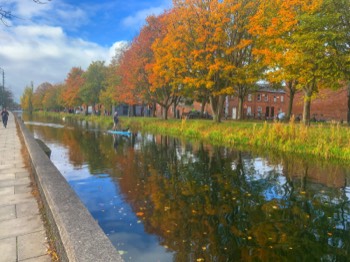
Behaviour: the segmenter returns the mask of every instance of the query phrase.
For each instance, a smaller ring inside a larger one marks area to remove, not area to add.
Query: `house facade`
[[[289,93],[282,89],[275,89],[271,88],[267,85],[261,85],[256,91],[252,92],[245,97],[243,104],[243,119],[252,119],[271,120],[277,118],[279,113],[287,113],[290,98]],[[310,114],[312,120],[321,121],[328,121],[347,122],[350,114],[350,87],[345,87],[338,90],[322,90],[313,97],[311,104],[311,110]],[[224,118],[234,120],[238,119],[238,111],[239,101],[236,96],[226,96],[223,111]],[[167,117],[173,118],[175,114],[177,118],[181,118],[193,110],[201,111],[201,103],[195,102],[191,105],[185,105],[180,103],[177,107],[175,113],[172,105],[169,109]],[[302,118],[304,102],[303,92],[299,91],[295,96],[293,102],[292,114],[300,119]],[[204,107],[204,112],[212,115],[211,105],[208,102]],[[158,104],[156,107],[156,115],[161,118],[163,109]]]
[[[321,90],[312,98],[311,105],[310,116],[312,120],[319,121],[327,121],[348,122],[348,113],[350,109],[349,99],[350,93],[350,87],[345,87],[338,90],[333,90],[327,89]],[[303,108],[304,102],[303,97],[303,93],[299,91],[295,96],[293,103],[293,108],[292,112],[297,118],[297,116],[301,117],[303,113]]]
[[[283,89],[273,89],[266,86],[259,86],[257,90],[247,95],[243,103],[243,119],[261,119],[265,120],[274,119],[280,113],[286,113],[288,105],[288,101],[286,93]],[[239,102],[238,98],[234,96],[230,97],[228,96],[225,103],[225,115],[227,119],[238,119],[238,108]]]

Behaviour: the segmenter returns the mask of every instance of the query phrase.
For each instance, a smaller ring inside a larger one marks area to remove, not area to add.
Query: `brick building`
[[[289,94],[283,89],[273,89],[266,85],[258,86],[258,89],[250,94],[248,94],[243,103],[243,119],[256,119],[267,120],[274,119],[280,113],[287,113],[289,101]],[[348,114],[348,110],[350,110],[349,100],[350,92],[349,87],[345,87],[335,91],[327,89],[328,90],[322,90],[317,94],[316,94],[311,103],[311,110],[310,114],[312,119],[328,121],[347,121]],[[227,96],[224,105],[224,116],[228,119],[238,119],[238,106],[239,102],[237,96]],[[303,92],[299,91],[294,97],[292,113],[295,117],[301,117],[303,112]],[[192,110],[200,111],[201,106],[199,102],[194,102],[194,104],[190,106],[180,105],[177,108],[177,113],[178,117]],[[204,112],[212,114],[210,105],[207,103],[204,108]],[[174,112],[173,107],[170,107],[168,116],[173,118]],[[158,104],[156,112],[158,116],[161,116],[161,109]]]
[[[330,89],[322,90],[313,98],[311,102],[311,106],[310,115],[312,119],[319,121],[342,121],[346,122],[348,114],[349,107],[348,102],[349,92],[349,88],[345,87],[335,91]],[[293,114],[296,116],[302,116],[303,112],[303,92],[296,93],[293,103]]]
[[[270,88],[266,85],[262,85],[264,86],[259,86],[257,91],[250,93],[246,98],[243,104],[243,118],[246,119],[252,118],[257,119],[272,119],[276,117],[280,113],[286,113],[288,104],[286,93],[283,89],[274,89]],[[233,96],[234,97],[227,97],[225,105],[225,114],[228,119],[238,119],[238,106],[239,102],[237,97]]]

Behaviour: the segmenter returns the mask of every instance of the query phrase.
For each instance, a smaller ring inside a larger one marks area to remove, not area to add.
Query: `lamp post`
[[[4,91],[5,87],[5,73],[4,69],[0,67],[0,71],[2,72],[2,84],[0,88],[0,96],[1,94],[0,100],[0,104],[3,109],[5,107],[4,103],[5,105],[5,89]]]

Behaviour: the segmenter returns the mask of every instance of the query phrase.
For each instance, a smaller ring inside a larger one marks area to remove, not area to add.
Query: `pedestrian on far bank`
[[[4,108],[1,113],[2,121],[5,128],[7,127],[7,123],[9,114],[7,110],[5,109],[7,108]]]

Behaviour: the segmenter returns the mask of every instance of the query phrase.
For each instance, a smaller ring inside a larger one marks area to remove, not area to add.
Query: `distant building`
[[[282,89],[274,89],[266,85],[260,85],[257,90],[252,92],[245,97],[243,104],[243,119],[252,119],[271,120],[276,118],[281,113],[282,115],[287,113],[289,101],[289,93]],[[349,101],[350,92],[349,88],[345,87],[335,91],[327,89],[328,90],[322,90],[317,94],[316,94],[311,103],[311,113],[310,111],[311,120],[324,121],[341,121],[346,122],[350,108]],[[239,102],[237,96],[227,96],[223,108],[223,118],[237,120],[238,118],[238,106]],[[180,103],[175,112],[173,106],[169,107],[168,116],[169,118],[173,118],[175,113],[178,118],[188,115],[192,111],[201,111],[201,103],[195,102],[191,105],[185,105]],[[304,102],[303,97],[303,92],[301,91],[296,93],[293,103],[292,114],[296,117],[302,118]],[[203,113],[212,115],[211,105],[207,103],[204,108]],[[156,107],[156,115],[161,118],[163,109],[158,104]]]
[[[326,89],[322,90],[312,99],[311,104],[310,116],[312,120],[321,121],[342,121],[347,122],[347,118],[349,107],[348,103],[349,95],[349,89],[346,87],[338,90],[334,90]],[[303,112],[303,107],[304,103],[303,98],[303,92],[299,92],[295,97],[293,103],[293,115],[302,117]]]
[[[285,90],[281,89],[273,89],[265,85],[263,86],[259,86],[258,90],[248,94],[243,103],[243,118],[246,119],[252,118],[255,119],[272,119],[276,117],[280,113],[285,113],[287,110],[288,102],[286,98],[286,94]],[[227,98],[226,101],[225,108],[226,118],[231,119],[238,119],[238,109],[239,101],[236,96],[232,96]]]

